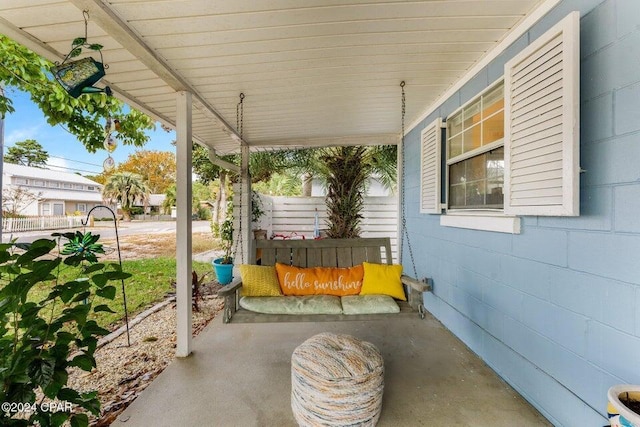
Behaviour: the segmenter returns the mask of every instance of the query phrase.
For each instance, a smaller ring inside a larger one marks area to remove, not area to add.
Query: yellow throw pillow
[[[244,265],[240,265],[240,272],[242,281],[241,296],[282,296],[275,267],[271,266],[263,266],[242,264]]]
[[[387,295],[406,302],[406,298],[401,280],[403,268],[401,265],[373,264],[373,263],[363,262],[364,274],[363,283],[360,295]]]

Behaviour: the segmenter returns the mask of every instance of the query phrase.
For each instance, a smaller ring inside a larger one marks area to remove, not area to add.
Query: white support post
[[[191,353],[192,333],[192,261],[191,257],[192,249],[192,221],[191,217],[192,203],[192,95],[188,92],[177,92],[176,142],[176,161],[177,165],[176,202],[177,213],[176,226],[176,255],[177,271],[176,275],[177,327],[177,336],[176,357],[186,357]]]
[[[397,223],[397,259],[395,262],[402,264],[402,258],[403,250],[401,242],[403,241],[402,235],[403,231],[402,226],[402,208],[403,199],[402,195],[404,191],[403,172],[403,166],[402,162],[403,152],[402,135],[400,141],[397,146],[397,177],[396,181],[397,185],[398,207],[397,218],[399,219]]]
[[[251,216],[251,180],[249,168],[249,159],[250,153],[249,146],[243,142],[241,148],[241,191],[242,195],[241,200],[241,213],[242,249],[242,263],[251,263],[256,255],[251,253],[252,247]]]

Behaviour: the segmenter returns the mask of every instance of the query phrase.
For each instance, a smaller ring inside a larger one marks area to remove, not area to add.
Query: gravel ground
[[[69,386],[80,391],[98,390],[102,410],[100,419],[92,420],[92,426],[108,426],[174,358],[175,344],[176,338],[175,333],[176,315],[175,302],[156,312],[152,314],[130,329],[131,346],[127,347],[126,333],[98,349],[95,353],[97,368],[90,373],[77,369],[70,372],[69,379]],[[193,312],[193,332],[196,336],[223,308],[223,300],[213,296],[220,286],[214,282],[204,285],[204,300],[199,302],[199,312]]]

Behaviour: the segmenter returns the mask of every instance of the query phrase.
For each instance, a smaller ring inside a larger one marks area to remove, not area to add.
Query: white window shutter
[[[505,64],[505,157],[504,180],[504,210],[506,214],[522,215],[579,216],[579,12],[573,12]]]
[[[443,119],[439,118],[422,130],[421,135],[421,164],[420,187],[420,213],[441,214],[441,166],[442,120]]]

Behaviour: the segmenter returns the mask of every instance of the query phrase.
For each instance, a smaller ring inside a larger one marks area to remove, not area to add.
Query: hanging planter
[[[89,13],[85,10],[83,13],[85,28],[85,32],[84,37],[78,37],[73,40],[71,51],[67,54],[62,63],[56,63],[56,65],[52,70],[55,79],[67,92],[71,96],[76,98],[85,93],[95,93],[104,92],[110,97],[112,93],[108,86],[104,88],[99,88],[92,86],[106,75],[105,70],[108,66],[104,64],[101,50],[104,46],[94,43],[88,43],[88,25]],[[83,48],[94,52],[98,52],[100,56],[100,62],[89,56],[78,60],[70,60],[81,55]]]
[[[615,385],[608,390],[608,405],[607,410],[611,427],[640,427],[640,385],[626,385]]]

